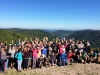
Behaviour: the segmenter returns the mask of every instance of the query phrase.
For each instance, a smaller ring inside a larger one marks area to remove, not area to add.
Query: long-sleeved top
[[[11,53],[11,56],[9,57],[14,58],[15,52],[17,50],[11,50],[10,48],[9,53]]]
[[[55,54],[50,56],[52,61],[53,59],[55,62],[56,59],[56,55]]]
[[[1,58],[2,60],[6,60],[7,58],[6,53],[5,52],[1,52]]]
[[[22,60],[23,58],[23,54],[21,52],[17,52],[19,53],[16,53],[15,58],[19,59],[17,60]]]
[[[29,58],[29,51],[25,51],[23,52],[24,58]]]
[[[68,60],[71,60],[74,54],[75,53],[70,52],[69,54],[68,52]]]

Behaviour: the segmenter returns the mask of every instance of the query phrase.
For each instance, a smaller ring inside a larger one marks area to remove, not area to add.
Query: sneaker
[[[54,66],[57,66],[57,64],[54,64]]]

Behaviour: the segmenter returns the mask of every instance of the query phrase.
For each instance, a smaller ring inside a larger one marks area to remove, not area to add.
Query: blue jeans
[[[21,69],[22,60],[17,60],[18,66],[18,70],[22,70]]]
[[[6,62],[5,69],[9,68],[8,67],[8,63],[9,59],[8,58]]]
[[[60,57],[60,64],[59,62],[60,66],[65,66],[65,64],[67,61],[67,56],[66,58],[65,54],[61,54]]]
[[[60,66],[65,66],[66,61],[64,60],[60,60]]]

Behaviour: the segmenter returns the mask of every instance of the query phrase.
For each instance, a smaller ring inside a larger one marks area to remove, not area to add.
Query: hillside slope
[[[41,41],[43,38],[43,37],[47,37],[51,40],[52,40],[57,37],[54,36],[52,35],[51,34],[41,30],[36,30],[22,29],[17,28],[13,28],[11,29],[0,29],[0,35],[1,33],[0,37],[0,41],[8,41],[6,42],[11,43],[11,40],[19,41],[17,40],[20,39],[24,40],[25,37],[29,38],[28,39],[28,41],[30,37],[35,38],[40,38]]]
[[[39,37],[41,39],[44,37],[48,37],[50,41],[51,40],[52,40],[57,37],[54,36],[52,35],[51,34],[41,30],[22,30],[24,31],[19,31],[18,33],[32,35],[30,36]]]
[[[67,39],[74,38],[76,40],[82,40],[89,41],[91,43],[92,47],[100,47],[100,30],[80,30],[82,31],[78,31],[72,34],[65,38]]]
[[[51,33],[52,34],[58,37],[59,38],[64,38],[75,32],[76,31],[72,31],[68,30],[70,31],[66,30],[57,30]]]
[[[13,39],[15,42],[18,42],[18,39],[24,40],[25,37],[28,37],[28,40],[31,36],[32,38],[32,36],[24,34],[20,34],[20,33],[13,32],[6,30],[0,30],[0,41],[2,41],[6,42],[7,40],[8,44],[9,42],[10,44]]]

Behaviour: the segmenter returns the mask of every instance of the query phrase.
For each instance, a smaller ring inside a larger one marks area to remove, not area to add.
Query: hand
[[[30,36],[30,40],[32,40],[32,38]]]

